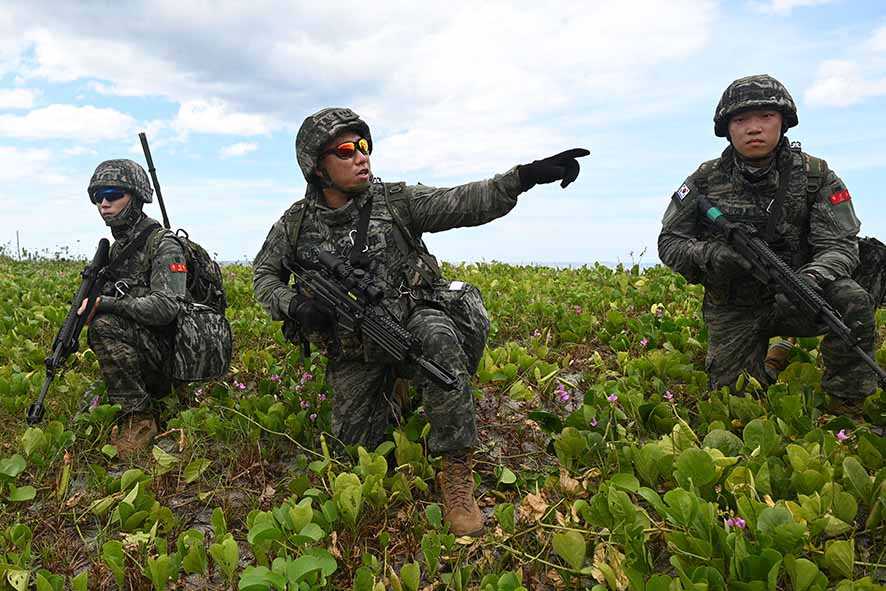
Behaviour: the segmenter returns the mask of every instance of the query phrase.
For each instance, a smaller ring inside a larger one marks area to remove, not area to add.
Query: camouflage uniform
[[[254,291],[257,299],[274,320],[287,320],[289,305],[295,293],[289,286],[283,259],[293,256],[315,262],[320,250],[348,256],[359,210],[371,197],[372,203],[366,245],[370,272],[388,286],[383,305],[422,341],[425,356],[436,360],[459,378],[459,387],[449,392],[417,371],[414,378],[431,425],[429,446],[435,454],[474,446],[476,439],[475,415],[469,381],[479,362],[489,325],[485,313],[477,315],[471,335],[465,327],[456,327],[433,294],[446,290],[447,283],[438,276],[434,286],[423,284],[415,269],[427,267],[418,248],[405,255],[403,244],[413,245],[404,238],[388,207],[383,183],[376,182],[340,209],[326,208],[320,188],[309,184],[306,199],[295,204],[274,225],[254,262]],[[345,443],[378,444],[399,412],[398,403],[389,394],[394,375],[410,368],[395,368],[354,334],[340,332],[341,351],[331,356],[326,377],[334,392],[333,433]],[[422,233],[483,224],[505,215],[515,206],[520,187],[515,169],[494,178],[446,189],[388,183],[387,190],[406,204],[408,231],[418,239]],[[295,245],[291,241],[294,220],[301,208],[306,208]]]
[[[771,206],[783,175],[789,175],[782,215],[770,246],[792,269],[819,277],[825,298],[841,313],[847,325],[854,328],[860,346],[872,356],[876,333],[871,297],[850,277],[858,264],[857,234],[860,226],[844,183],[823,161],[812,158],[795,147],[783,136],[770,163],[761,167],[746,161],[730,144],[719,158],[703,163],[674,195],[664,217],[658,244],[660,260],[691,282],[705,285],[703,312],[709,338],[706,366],[713,387],[733,386],[742,371],[747,371],[765,385],[771,381],[763,365],[770,337],[781,335],[808,336],[823,334],[827,328],[793,309],[777,306],[773,290],[748,275],[727,279],[713,275],[709,269],[711,247],[721,237],[703,220],[696,199],[702,193],[732,221],[747,224],[765,236]],[[783,113],[784,129],[798,124],[793,101],[782,85],[768,76],[755,76],[735,81],[727,90],[715,114],[715,134],[726,137],[729,117],[742,109],[777,109]],[[826,368],[822,386],[831,395],[844,398],[861,398],[876,390],[876,375],[839,339],[826,334],[821,349]],[[818,175],[809,175],[817,160],[821,169]]]
[[[297,158],[308,185],[305,199],[294,204],[272,228],[254,262],[254,290],[257,299],[273,319],[293,322],[287,317],[295,292],[288,284],[290,275],[283,263],[288,256],[314,262],[321,250],[345,257],[349,256],[360,210],[372,200],[364,252],[368,271],[387,287],[382,304],[421,341],[424,355],[437,361],[458,378],[458,387],[448,391],[411,367],[395,367],[382,353],[356,335],[339,327],[337,348],[319,334],[310,339],[325,346],[329,357],[327,380],[333,390],[333,433],[343,442],[374,446],[382,441],[389,426],[400,417],[399,401],[390,394],[395,377],[413,375],[431,426],[429,446],[433,454],[441,454],[473,447],[477,437],[474,406],[469,381],[481,358],[488,330],[488,318],[477,291],[456,291],[458,297],[475,298],[472,313],[463,326],[456,326],[441,298],[448,296],[448,283],[441,276],[435,259],[426,251],[421,234],[483,224],[509,213],[522,189],[516,168],[494,178],[450,188],[407,186],[403,183],[384,184],[376,179],[337,210],[327,207],[322,190],[331,184],[327,178],[319,179],[313,174],[321,148],[339,133],[352,129],[372,143],[368,126],[349,109],[325,109],[306,119],[296,139]]]
[[[121,405],[124,414],[137,413],[149,410],[151,397],[166,394],[172,386],[170,371],[173,336],[181,299],[185,297],[187,274],[185,268],[186,259],[181,245],[171,233],[141,211],[141,203],[150,202],[152,192],[145,173],[136,163],[128,160],[112,160],[100,164],[90,184],[90,192],[98,186],[115,186],[125,188],[133,195],[133,203],[122,212],[114,222],[109,222],[115,241],[111,248],[110,259],[113,265],[122,250],[145,229],[155,225],[158,229],[150,234],[146,243],[122,261],[105,287],[95,315],[89,326],[88,343],[98,358],[108,389],[109,402]]]

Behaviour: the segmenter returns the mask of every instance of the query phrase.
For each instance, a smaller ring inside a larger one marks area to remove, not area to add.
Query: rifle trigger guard
[[[119,297],[125,296],[130,288],[129,284],[124,280],[119,280],[114,283],[114,287]]]

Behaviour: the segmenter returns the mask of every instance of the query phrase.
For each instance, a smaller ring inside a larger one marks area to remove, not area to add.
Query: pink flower
[[[300,406],[302,409],[306,409],[310,407],[310,403],[306,400],[302,399],[301,401],[300,399]]]
[[[640,344],[642,347],[646,347],[649,343],[649,342],[648,338],[644,337],[640,340]]]
[[[541,333],[539,329],[535,329],[533,333],[532,334],[533,337],[537,338],[541,336]]]
[[[674,397],[673,393],[671,393],[668,389],[664,394],[664,399],[670,402],[673,401]]]
[[[238,381],[237,380],[233,380],[233,387],[238,390],[242,391],[246,389],[246,384]]]
[[[304,372],[301,378],[301,382],[304,383],[313,380],[313,375],[309,372]]]
[[[309,416],[310,421],[314,422],[315,421],[316,421],[318,415],[315,413],[311,413]]]
[[[836,433],[836,437],[840,442],[844,442],[851,437],[846,433],[845,429],[841,429],[840,431]]]
[[[574,308],[574,312],[577,316],[578,315],[582,314],[582,307],[578,305],[575,305]]]
[[[275,374],[274,374],[269,377],[270,381],[275,382],[279,382],[281,381],[281,377],[279,375]]]
[[[598,423],[597,419],[593,417],[590,423],[591,427],[593,428],[597,427]]]
[[[607,400],[611,403],[614,404],[618,402],[618,398],[617,394],[614,393],[607,396]]]
[[[724,525],[728,528],[734,527],[740,529],[744,529],[746,526],[746,522],[743,518],[739,517],[734,517],[736,518],[731,518],[724,520]]]
[[[569,401],[571,397],[569,393],[565,391],[562,391],[559,395],[558,397],[560,401],[560,402],[565,403]]]
[[[325,401],[327,398],[327,397],[324,392],[323,394],[322,391],[319,395],[318,393],[318,400],[321,402]]]
[[[571,396],[562,383],[558,383],[557,387],[554,392],[560,402],[564,403],[568,402],[571,398]]]
[[[656,313],[655,313],[658,318],[661,318],[664,314],[664,308],[660,306],[656,309]]]

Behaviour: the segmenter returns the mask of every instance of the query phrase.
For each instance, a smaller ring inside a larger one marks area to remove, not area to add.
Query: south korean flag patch
[[[685,198],[690,192],[692,190],[685,183],[675,192],[675,196],[681,203]]]

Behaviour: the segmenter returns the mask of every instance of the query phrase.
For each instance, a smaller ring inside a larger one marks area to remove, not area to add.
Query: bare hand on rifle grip
[[[101,297],[96,297],[92,310],[89,313],[87,317],[86,324],[90,324],[98,308]],[[88,304],[89,299],[87,298],[82,301],[80,306],[77,311],[77,316],[82,316],[85,311]]]

